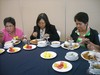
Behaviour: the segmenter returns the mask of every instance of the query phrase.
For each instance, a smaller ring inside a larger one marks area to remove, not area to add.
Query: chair
[[[100,43],[100,34],[98,34],[99,40]]]
[[[61,33],[58,29],[57,32],[60,38],[61,34]]]

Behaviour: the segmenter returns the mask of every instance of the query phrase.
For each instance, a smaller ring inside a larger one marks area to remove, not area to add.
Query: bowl
[[[47,45],[46,41],[38,41],[38,42],[37,46],[40,47],[45,47]]]
[[[8,47],[13,47],[13,43],[9,42],[5,42],[4,47],[6,49],[10,48]]]
[[[65,56],[66,59],[72,61],[73,61],[78,59],[78,53],[74,52],[70,51],[72,52],[67,52]]]
[[[59,47],[60,46],[60,42],[58,41],[52,41],[51,44],[53,47]]]

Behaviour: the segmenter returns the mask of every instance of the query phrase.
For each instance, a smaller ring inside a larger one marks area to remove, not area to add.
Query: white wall
[[[89,26],[95,29],[100,33],[100,25],[99,27],[100,23],[100,16],[99,18],[100,12],[100,0],[66,0],[66,34],[72,33],[71,32],[74,27],[75,27],[74,16],[79,12],[84,12],[88,13],[89,17]]]
[[[17,26],[21,28],[28,37],[28,39],[31,34],[33,30],[33,27],[36,23],[36,19],[39,14],[43,12],[47,14],[51,23],[52,24],[56,25],[56,28],[61,31],[62,34],[61,39],[61,40],[65,40],[65,37],[69,35],[74,27],[75,27],[74,18],[75,14],[81,11],[85,11],[84,12],[88,13],[89,17],[90,17],[89,26],[91,26],[91,27],[96,29],[100,34],[100,25],[99,27],[100,23],[99,21],[100,19],[99,15],[100,11],[100,0],[0,0],[0,30],[3,26],[4,28],[3,23],[3,19],[6,17],[11,16],[15,18],[17,25]]]

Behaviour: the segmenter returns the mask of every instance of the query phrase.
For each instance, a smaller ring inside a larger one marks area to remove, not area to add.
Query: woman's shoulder
[[[16,27],[16,32],[23,32],[23,30],[19,28]]]
[[[90,32],[94,33],[98,33],[98,31],[96,29],[90,28]]]
[[[55,25],[51,24],[50,23],[49,27],[55,27]]]
[[[6,33],[7,32],[5,28],[3,28],[0,30],[4,33]]]

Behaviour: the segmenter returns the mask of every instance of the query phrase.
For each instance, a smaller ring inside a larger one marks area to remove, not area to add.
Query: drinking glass
[[[47,40],[50,38],[48,34],[46,34],[44,35],[44,39],[46,39],[47,46],[48,45],[50,45],[50,42]]]
[[[69,44],[69,49],[73,50],[73,45],[71,44],[75,41],[73,40],[68,40]]]
[[[28,42],[27,37],[28,36],[24,35],[23,36],[22,42],[25,44],[29,43]]]

